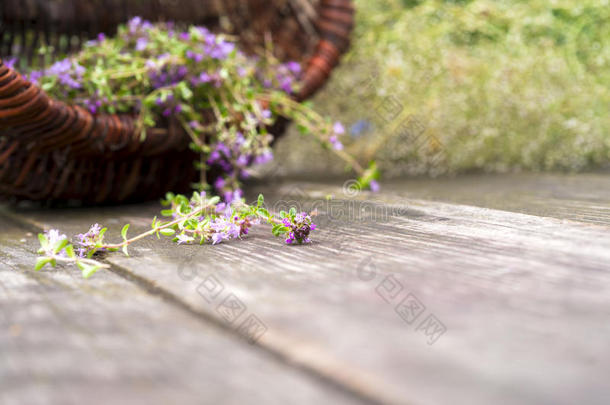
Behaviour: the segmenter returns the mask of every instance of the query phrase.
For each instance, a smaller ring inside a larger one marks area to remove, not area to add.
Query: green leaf
[[[124,245],[122,249],[123,253],[127,256],[129,256],[128,249],[128,245]]]
[[[169,228],[164,228],[166,229],[163,229],[159,232],[165,236],[172,236],[176,233],[175,232],[173,229]]]
[[[53,253],[56,254],[57,254],[67,246],[69,242],[67,238],[65,238],[58,241],[53,248]]]
[[[125,241],[126,239],[127,241],[127,233],[130,226],[130,224],[127,224],[122,228],[121,235]]]
[[[294,207],[292,207],[289,212],[289,214],[292,218],[293,217],[295,216],[297,212],[296,213],[296,208]]]
[[[181,81],[177,86],[178,91],[180,91],[181,95],[181,96],[184,100],[188,100],[192,98],[193,97],[193,93],[189,88],[186,83],[187,82]]]
[[[45,234],[39,233],[38,236],[39,241],[42,249],[46,249],[48,246],[49,242]]]
[[[53,259],[46,257],[42,257],[38,258],[35,265],[34,270],[37,271],[41,270],[44,266],[51,262]]]
[[[89,278],[97,272],[100,268],[100,266],[91,265],[80,262],[77,262],[77,266],[81,269],[83,278],[87,279]]]
[[[71,258],[75,258],[76,256],[73,245],[69,244],[71,245],[66,246],[65,249],[66,254]]]
[[[272,229],[272,234],[277,237],[278,237],[287,232],[288,232],[288,228],[286,227],[282,224],[275,224]]]
[[[260,195],[259,193],[257,205],[259,208],[263,206],[264,202],[264,197],[261,193]]]

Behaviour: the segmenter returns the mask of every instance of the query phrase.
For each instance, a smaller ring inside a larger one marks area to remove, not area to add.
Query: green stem
[[[199,216],[208,210],[210,206],[205,206],[185,216],[168,223],[162,225],[154,228],[135,237],[118,244],[105,245],[101,248],[117,250],[129,245],[137,241],[152,235],[164,229],[170,228],[182,222],[193,218]]]
[[[92,266],[104,268],[109,268],[111,267],[107,264],[103,263],[90,259],[82,258],[73,258],[57,256],[51,256],[52,259],[58,262],[65,263],[81,263],[86,264]]]
[[[328,125],[323,117],[298,102],[287,96],[286,97],[280,96],[276,93],[268,92],[260,96],[260,99],[271,103],[276,102],[282,106],[303,115],[305,121],[309,121],[315,125],[316,124],[320,127],[325,127]],[[356,173],[362,176],[364,174],[365,170],[358,161],[345,151],[332,148],[333,152],[350,165]],[[324,138],[316,131],[312,131],[313,135],[317,137],[319,141],[325,144],[329,144],[329,140]],[[283,113],[288,118],[295,118],[289,113]]]

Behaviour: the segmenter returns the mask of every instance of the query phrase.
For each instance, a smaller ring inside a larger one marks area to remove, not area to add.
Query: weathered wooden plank
[[[232,404],[255,403],[361,403],[328,383],[281,363],[275,358],[242,340],[171,305],[111,272],[100,273],[89,281],[82,280],[78,273],[61,269],[36,273],[31,269],[35,246],[32,236],[8,223],[0,217],[0,390],[0,401],[3,405],[24,404],[112,404],[223,403]]]
[[[548,217],[605,225],[610,225],[610,175],[606,173],[574,174],[540,174],[522,173],[503,175],[473,175],[436,179],[432,182],[428,179],[409,179],[388,183],[384,188],[384,192],[406,198],[432,200],[491,208]]]
[[[224,321],[218,306],[231,292],[246,306],[245,314],[255,314],[269,328],[259,341],[264,348],[362,393],[391,403],[606,403],[609,391],[604,379],[610,369],[610,354],[606,348],[610,332],[610,243],[608,227],[487,209],[402,198],[398,189],[374,197],[378,208],[375,219],[361,214],[373,211],[365,193],[347,202],[326,202],[325,194],[341,195],[341,191],[333,187],[289,185],[266,194],[269,201],[298,199],[320,210],[320,228],[313,246],[287,247],[258,229],[245,241],[216,246],[174,248],[165,242],[155,242],[135,249],[133,258],[114,256],[108,260],[148,289],[156,289],[200,313]],[[127,220],[144,225],[153,214],[137,207],[75,212],[31,213],[40,224],[59,226],[76,233],[97,220],[109,225]],[[216,302],[208,303],[210,279],[225,286]],[[400,301],[422,305],[421,311],[409,312]],[[438,333],[434,333],[433,322],[440,321]]]

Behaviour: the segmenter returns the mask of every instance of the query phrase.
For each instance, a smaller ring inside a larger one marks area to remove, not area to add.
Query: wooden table
[[[166,240],[149,240],[133,247],[131,258],[113,254],[106,259],[113,268],[84,281],[77,270],[64,268],[33,272],[38,231],[54,227],[70,235],[85,231],[95,221],[110,227],[108,238],[118,241],[121,225],[129,221],[135,229],[146,229],[159,209],[157,204],[88,209],[3,208],[0,213],[0,404],[161,404],[326,403],[449,404],[610,404],[610,176],[593,174],[574,176],[549,175],[477,176],[440,180],[413,180],[386,184],[381,194],[344,192],[336,183],[288,183],[250,186],[249,198],[264,190],[269,208],[279,209],[293,201],[305,209],[318,208],[316,239],[311,246],[291,247],[272,237],[266,228],[257,228],[247,239],[215,246],[173,246]]]

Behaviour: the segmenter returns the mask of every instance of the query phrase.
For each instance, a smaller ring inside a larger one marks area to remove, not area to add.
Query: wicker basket
[[[198,175],[192,164],[196,157],[187,158],[189,137],[175,126],[151,132],[143,143],[135,131],[134,117],[126,115],[93,115],[82,108],[52,99],[41,90],[24,79],[22,75],[4,65],[0,58],[0,197],[18,200],[57,201],[77,200],[89,204],[114,203],[157,198],[168,190],[186,192]],[[136,15],[152,20],[164,20],[200,24],[237,35],[244,50],[259,48],[267,38],[272,38],[278,59],[297,60],[304,64],[303,88],[295,97],[301,100],[309,97],[323,85],[347,48],[353,23],[354,11],[351,0],[91,0],[2,0],[0,7],[0,56],[13,54],[30,63],[36,63],[34,50],[42,43],[51,44],[58,54],[77,51],[82,43],[102,32],[112,35],[117,25]],[[272,132],[278,137],[283,129],[281,123]]]

